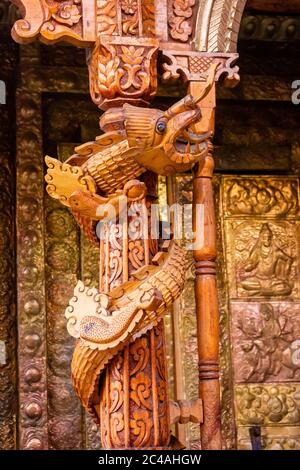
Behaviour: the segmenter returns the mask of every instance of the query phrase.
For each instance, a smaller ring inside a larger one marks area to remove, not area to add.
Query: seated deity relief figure
[[[290,295],[293,288],[293,284],[289,279],[293,261],[293,257],[288,254],[279,247],[277,245],[274,239],[274,235],[268,223],[264,223],[260,231],[259,236],[248,257],[242,265],[240,271],[241,281],[240,286],[252,296],[258,295],[267,296],[283,296]]]

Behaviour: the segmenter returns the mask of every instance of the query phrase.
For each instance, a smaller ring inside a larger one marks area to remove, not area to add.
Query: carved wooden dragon
[[[210,71],[206,87],[197,101],[189,95],[165,111],[141,108],[125,104],[122,108],[114,108],[107,111],[100,120],[100,126],[105,133],[94,141],[76,148],[76,153],[64,163],[46,156],[48,171],[46,177],[48,193],[70,208],[81,227],[92,240],[97,241],[95,226],[99,220],[107,220],[120,215],[122,198],[129,202],[142,200],[146,193],[145,184],[135,179],[148,169],[164,176],[187,170],[206,157],[210,135],[209,131],[200,135],[194,132],[193,125],[201,120],[201,111],[198,103],[209,91],[213,83],[216,65]],[[172,241],[164,250],[156,255],[151,264],[136,271],[130,280],[107,294],[86,287],[79,280],[66,312],[69,334],[78,339],[72,360],[72,375],[75,389],[81,401],[98,422],[97,405],[99,398],[96,393],[100,375],[107,364],[124,346],[155,326],[163,314],[178,296],[183,288],[186,268],[185,251]]]
[[[90,289],[85,287],[80,280],[77,285],[66,312],[69,333],[76,338],[80,338],[76,345],[72,362],[72,375],[74,387],[82,403],[94,417],[98,420],[97,410],[95,406],[98,402],[97,389],[100,375],[108,362],[127,344],[142,335],[147,331],[155,326],[167,309],[179,295],[184,285],[186,266],[184,250],[172,241],[168,251],[158,253],[152,261],[153,265],[146,266],[135,272],[130,281],[111,291],[108,295],[101,293],[94,288]]]

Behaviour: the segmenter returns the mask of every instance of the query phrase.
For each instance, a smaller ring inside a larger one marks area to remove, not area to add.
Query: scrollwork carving
[[[162,76],[162,80],[173,80],[181,77],[184,82],[191,82],[206,81],[209,70],[212,64],[216,64],[217,68],[215,77],[215,81],[224,80],[226,86],[233,87],[239,82],[239,68],[235,65],[238,55],[236,54],[212,53],[202,53],[193,51],[163,50],[163,56],[165,60],[162,65],[164,72]]]
[[[176,40],[184,42],[188,41],[193,32],[192,24],[193,20],[193,8],[195,5],[195,0],[169,0],[169,16],[168,21],[170,32],[171,37]]]
[[[15,22],[12,32],[14,39],[18,42],[29,42],[38,37],[43,41],[49,43],[55,42],[59,40],[64,40],[80,46],[86,46],[91,44],[91,37],[85,33],[82,3],[81,0],[77,0],[55,1],[51,2],[48,0],[12,0],[19,7],[21,12],[25,14],[25,18]],[[95,30],[93,34],[93,39],[95,39]]]

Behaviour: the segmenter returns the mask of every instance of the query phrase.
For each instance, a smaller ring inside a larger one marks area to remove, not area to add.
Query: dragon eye
[[[156,130],[159,134],[163,134],[166,130],[167,129],[167,125],[165,121],[158,121],[156,125]]]

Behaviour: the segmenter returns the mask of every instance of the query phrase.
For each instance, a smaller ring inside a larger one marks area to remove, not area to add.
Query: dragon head
[[[214,83],[216,65],[214,65],[209,72],[206,85],[198,99],[194,99],[192,95],[188,95],[165,111],[157,109],[138,107],[126,104],[121,108],[111,109],[104,114],[100,122],[101,127],[104,131],[112,129],[112,125],[118,123],[118,130],[122,132],[127,141],[135,159],[146,168],[160,174],[170,174],[190,169],[193,165],[203,159],[207,153],[208,142],[212,133],[208,130],[203,133],[197,133],[195,125],[202,119],[201,109],[199,103],[208,94]]]

